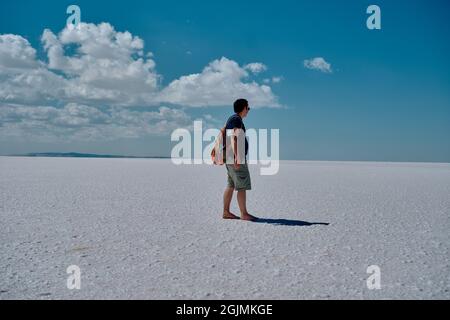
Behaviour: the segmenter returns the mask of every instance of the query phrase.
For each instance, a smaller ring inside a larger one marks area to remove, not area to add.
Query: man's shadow
[[[322,225],[329,225],[329,223],[319,222],[310,222],[298,220],[280,219],[260,218],[258,218],[252,222],[259,223],[265,223],[274,225],[293,226],[303,226]]]

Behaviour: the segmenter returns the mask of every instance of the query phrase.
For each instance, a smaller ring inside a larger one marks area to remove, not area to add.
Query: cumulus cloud
[[[19,35],[0,34],[0,130],[2,138],[26,136],[52,140],[65,135],[71,139],[91,139],[95,137],[109,139],[120,137],[134,137],[150,134],[167,134],[174,128],[186,126],[192,120],[183,108],[200,107],[229,106],[236,98],[246,97],[253,106],[278,107],[278,102],[269,85],[252,80],[252,76],[268,69],[264,64],[256,62],[241,66],[235,61],[223,57],[209,63],[201,72],[182,76],[163,87],[162,77],[156,70],[156,64],[152,53],[145,50],[143,40],[127,31],[121,33],[108,23],[93,24],[81,23],[79,28],[70,29],[66,28],[56,34],[47,29],[42,32],[41,41],[46,59],[40,60],[28,40]],[[141,107],[154,108],[159,111],[139,111]],[[172,104],[171,108],[163,105]]]
[[[325,59],[321,57],[314,57],[316,58],[307,59],[303,62],[305,67],[309,69],[314,70],[320,71],[326,73],[332,73],[331,64],[325,61]]]
[[[279,76],[277,77],[273,77],[272,80],[273,83],[280,83],[283,79],[283,77]]]
[[[116,106],[157,106],[161,104],[168,103],[191,107],[206,107],[230,105],[234,97],[246,97],[255,106],[278,106],[277,100],[270,87],[250,79],[250,74],[256,74],[267,69],[264,64],[255,62],[242,67],[237,62],[223,57],[208,64],[201,73],[182,76],[178,79],[173,81],[165,88],[160,87],[162,76],[156,72],[156,65],[151,52],[145,52],[143,40],[127,32],[118,32],[108,23],[95,24],[81,23],[79,28],[70,29],[64,28],[58,35],[49,30],[44,30],[41,39],[48,61],[44,62],[36,60],[36,51],[24,37],[13,35],[0,35],[0,60],[2,88],[0,90],[0,101],[15,103],[32,103],[41,104],[47,101],[57,101],[61,104],[72,102],[97,105],[104,104]]]
[[[34,68],[38,66],[38,63],[36,59],[36,50],[32,48],[30,44],[27,40],[20,36],[11,34],[0,35],[0,68],[5,69],[23,69]]]
[[[109,23],[94,24],[80,23],[79,28],[71,29],[66,28],[58,35],[47,29],[43,33],[41,39],[48,56],[48,68],[63,73],[70,79],[65,91],[67,98],[80,101],[96,101],[128,106],[140,104],[153,105],[160,78],[155,69],[155,62],[151,59],[152,53],[144,54],[144,43],[139,37],[133,36],[128,32],[117,32]],[[71,56],[65,54],[65,47],[75,46],[76,54]]]
[[[98,108],[74,103],[70,103],[62,107],[11,105],[0,105],[0,139],[5,140],[15,137],[23,140],[32,139],[36,141],[78,141],[103,140],[112,140],[120,138],[135,138],[150,135],[161,135],[180,127],[190,127],[192,120],[183,110],[164,107],[159,107],[158,111],[135,111],[125,108],[116,107]]]
[[[7,102],[11,103],[18,102],[23,102],[32,104],[41,103],[52,100],[61,95],[65,85],[66,79],[48,70],[42,62],[36,59],[36,51],[27,40],[20,36],[7,34],[5,35],[0,35],[0,102]]]
[[[266,85],[260,85],[254,81],[248,82],[242,81],[249,76],[248,72],[235,61],[223,57],[220,59],[214,60],[199,73],[183,76],[171,82],[167,87],[163,89],[160,95],[161,101],[193,107],[216,106],[221,106],[228,105],[237,98],[244,97],[255,107],[268,106],[276,107],[279,106],[277,100],[270,87]]]
[[[267,66],[261,63],[256,62],[254,63],[250,63],[244,66],[244,69],[248,70],[255,74],[257,74],[263,72],[267,70]]]
[[[279,76],[274,76],[276,77],[268,78],[264,79],[263,82],[267,84],[273,83],[274,84],[280,83],[283,79],[283,77]]]

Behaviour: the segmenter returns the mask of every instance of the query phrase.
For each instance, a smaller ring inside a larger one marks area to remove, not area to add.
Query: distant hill
[[[85,153],[70,152],[66,153],[52,152],[43,152],[41,153],[30,153],[18,155],[14,155],[16,156],[35,157],[64,157],[87,158],[156,158],[165,159],[170,157],[157,156],[149,157],[144,156],[140,157],[138,156],[116,155],[93,154]]]

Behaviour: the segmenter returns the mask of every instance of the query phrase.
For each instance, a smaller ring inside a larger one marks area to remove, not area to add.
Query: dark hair
[[[235,113],[239,113],[243,111],[248,105],[248,101],[245,99],[239,99],[234,102],[234,109]]]

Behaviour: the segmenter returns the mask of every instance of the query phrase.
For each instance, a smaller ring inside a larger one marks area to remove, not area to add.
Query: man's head
[[[250,109],[248,102],[246,99],[239,99],[234,102],[234,109],[235,113],[239,114],[241,117],[242,118],[246,117]]]

